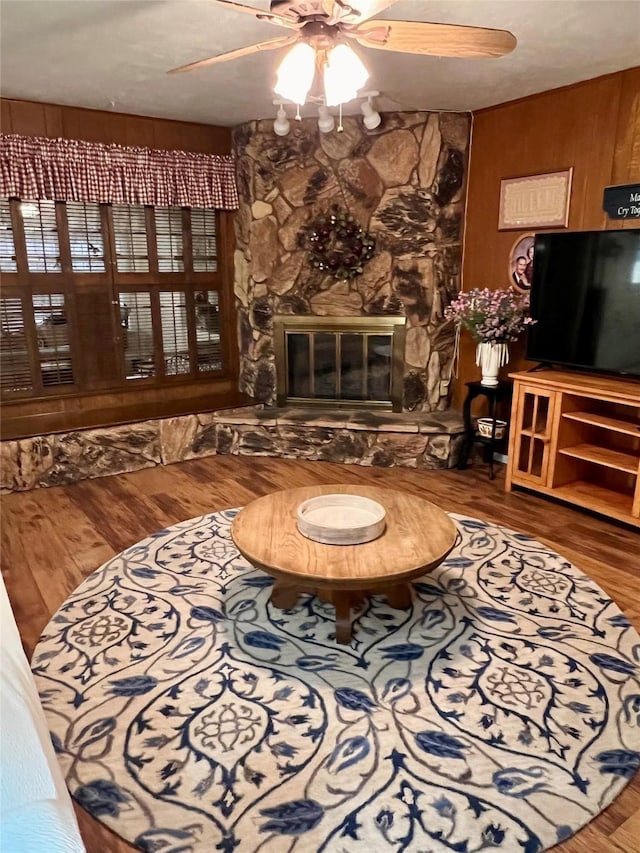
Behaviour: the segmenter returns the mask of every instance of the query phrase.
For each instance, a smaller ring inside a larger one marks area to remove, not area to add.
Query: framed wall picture
[[[508,270],[509,284],[520,292],[527,292],[530,290],[533,277],[534,249],[535,234],[529,233],[518,238],[513,245],[509,257],[509,266]]]
[[[498,230],[520,230],[528,228],[550,228],[567,227],[569,214],[572,168],[547,174],[505,179],[501,180]]]

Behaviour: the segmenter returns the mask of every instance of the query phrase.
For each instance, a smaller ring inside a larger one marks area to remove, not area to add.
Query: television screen
[[[528,330],[527,358],[543,363],[640,377],[640,229],[536,234],[534,246],[533,280],[531,287],[531,315],[538,322]]]

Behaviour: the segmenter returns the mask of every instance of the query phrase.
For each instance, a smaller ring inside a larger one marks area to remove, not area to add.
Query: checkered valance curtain
[[[78,201],[227,209],[237,209],[238,201],[233,157],[172,150],[159,150],[140,147],[129,147],[58,138],[28,137],[17,135],[0,135],[0,197],[15,197],[23,199],[47,199],[63,201]]]

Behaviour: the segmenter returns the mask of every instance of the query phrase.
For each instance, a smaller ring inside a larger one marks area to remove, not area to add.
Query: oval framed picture
[[[508,271],[509,283],[520,292],[529,292],[533,278],[534,246],[535,233],[528,233],[518,238],[513,245],[509,257],[509,267]]]

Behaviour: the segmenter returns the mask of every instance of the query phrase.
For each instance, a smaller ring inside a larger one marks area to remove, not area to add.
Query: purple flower
[[[521,294],[511,290],[499,290],[491,291],[485,288],[461,292],[444,311],[445,318],[468,330],[476,342],[490,342],[501,343],[516,341],[526,327],[536,322],[529,315],[529,294]]]

